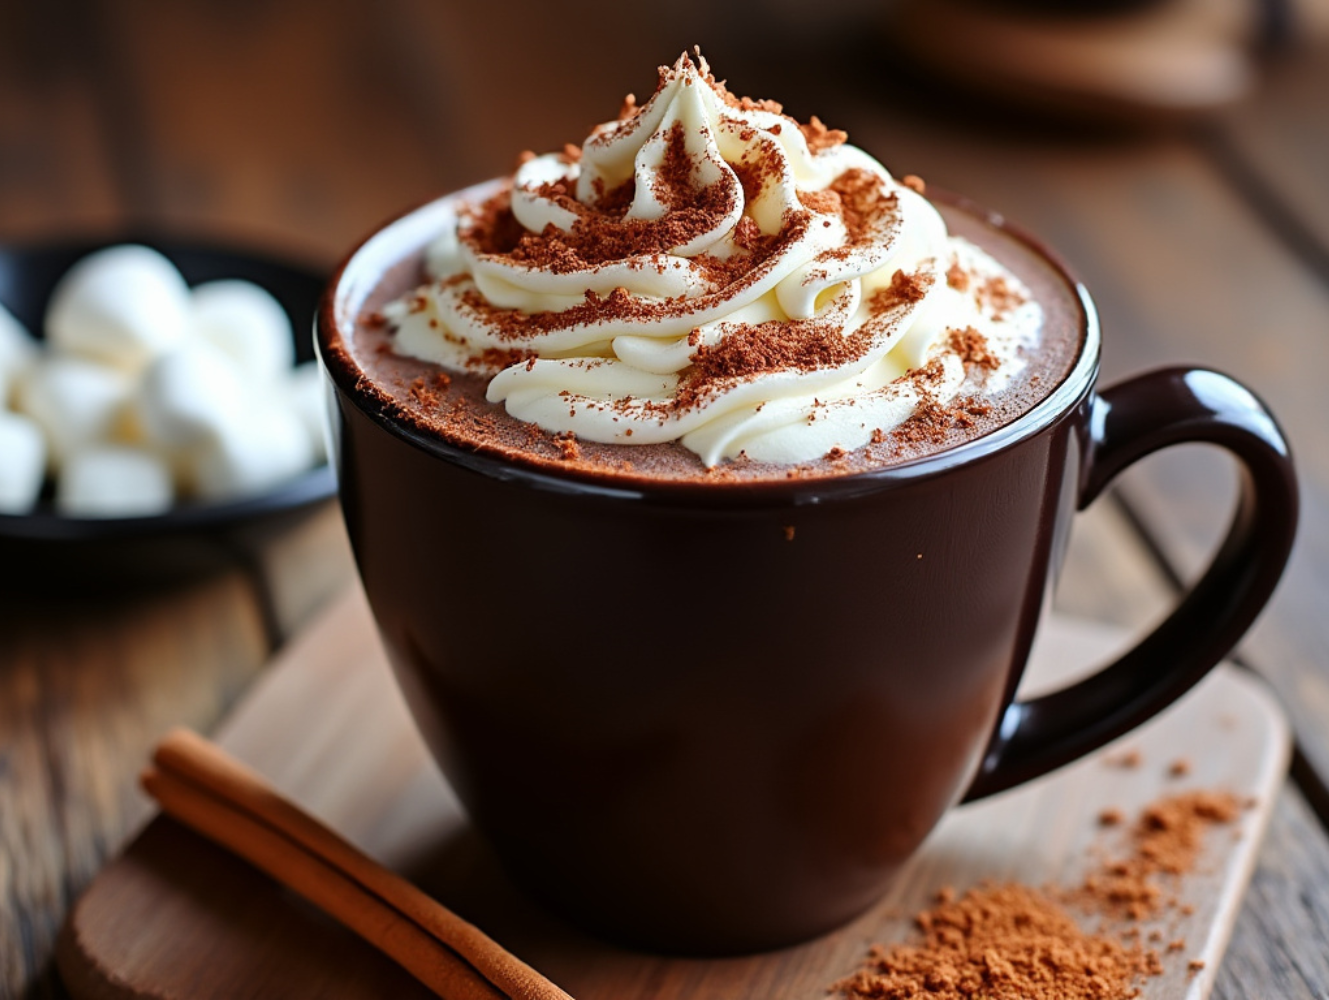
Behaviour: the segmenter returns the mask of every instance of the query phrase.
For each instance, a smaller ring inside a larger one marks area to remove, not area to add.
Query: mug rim
[[[1101,360],[1101,331],[1097,310],[1087,289],[1061,257],[1020,226],[964,196],[929,185],[927,197],[958,210],[1013,239],[1043,260],[1067,287],[1080,311],[1080,345],[1074,362],[1057,385],[1028,410],[985,434],[919,458],[840,475],[730,481],[597,478],[594,473],[574,470],[552,471],[548,466],[463,447],[416,426],[353,358],[343,326],[351,330],[367,299],[389,267],[421,251],[440,233],[442,219],[461,198],[485,198],[507,179],[498,178],[441,196],[404,211],[360,241],[336,267],[321,295],[314,323],[314,350],[334,388],[374,423],[408,445],[477,474],[544,492],[693,506],[770,505],[812,504],[869,494],[944,474],[957,467],[986,459],[1039,434],[1075,410],[1094,388]]]

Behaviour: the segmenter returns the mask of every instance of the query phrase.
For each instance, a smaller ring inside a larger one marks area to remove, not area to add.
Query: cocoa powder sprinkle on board
[[[1102,872],[1091,875],[1079,889],[1064,893],[1016,884],[981,884],[957,898],[949,888],[939,892],[934,906],[914,918],[919,937],[911,942],[873,947],[859,972],[832,985],[831,991],[849,1000],[1127,1000],[1140,995],[1140,983],[1165,971],[1158,949],[1142,946],[1139,926],[1113,927],[1113,922],[1133,915],[1120,907],[1117,878],[1149,880],[1159,873],[1183,874],[1195,867],[1204,834],[1211,826],[1233,822],[1243,803],[1227,792],[1194,792],[1162,799],[1145,808],[1130,832],[1130,852],[1124,859],[1103,865],[1110,881],[1102,881]],[[1105,921],[1093,932],[1081,928],[1064,903],[1097,915]],[[1185,949],[1184,941],[1175,938],[1165,949],[1169,955]],[[1204,967],[1201,960],[1191,960],[1186,970],[1192,975]],[[1155,930],[1149,940],[1160,943],[1164,938]]]
[[[1060,905],[1036,889],[1016,884],[978,886],[957,899],[940,898],[936,907],[918,915],[915,922],[922,937],[921,943],[872,948],[864,970],[834,985],[832,990],[851,1000],[1117,1000],[1135,996],[1134,982],[1162,971],[1157,955],[1136,945],[1128,946],[1108,937],[1085,933]]]
[[[1130,851],[1125,857],[1107,862],[1086,877],[1081,887],[1072,894],[1073,898],[1098,912],[1110,914],[1120,919],[1137,920],[1152,917],[1161,910],[1174,908],[1181,904],[1165,892],[1167,878],[1182,875],[1192,870],[1199,855],[1205,834],[1211,826],[1232,823],[1241,814],[1243,803],[1229,792],[1195,791],[1164,798],[1146,808],[1130,832]]]

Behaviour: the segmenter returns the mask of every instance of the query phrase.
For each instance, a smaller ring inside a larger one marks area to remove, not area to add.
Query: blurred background
[[[1065,207],[1026,166],[1041,156],[1062,185],[1083,186],[1086,160],[1121,169],[1193,130],[1196,119],[1217,114],[1219,134],[1271,170],[1292,151],[1269,142],[1268,109],[1295,116],[1329,91],[1317,41],[1329,20],[1327,0],[1103,0],[1077,5],[986,0],[845,0],[645,4],[452,3],[433,0],[328,3],[311,0],[51,0],[41,3],[6,0],[0,7],[0,235],[9,238],[146,226],[263,244],[318,261],[332,261],[383,218],[438,193],[506,171],[523,148],[543,151],[581,140],[591,124],[614,116],[624,93],[650,94],[657,67],[697,44],[738,93],[780,99],[799,118],[815,112],[900,172],[922,173],[1021,216],[1024,203],[1001,197],[1024,176],[1029,195]],[[1292,206],[1329,170],[1323,126],[1267,179]]]
[[[439,0],[0,0],[0,243],[141,233],[214,241],[274,254],[326,271],[385,219],[441,193],[508,171],[519,153],[581,142],[592,124],[614,117],[626,92],[650,96],[659,66],[696,44],[736,93],[779,100],[800,120],[816,114],[899,173],[968,195],[1040,235],[1087,283],[1100,307],[1105,333],[1104,382],[1163,363],[1203,363],[1235,374],[1271,403],[1290,435],[1301,469],[1305,515],[1288,577],[1240,654],[1275,683],[1298,729],[1299,754],[1216,995],[1322,997],[1329,978],[1323,929],[1329,922],[1329,666],[1329,434],[1324,385],[1329,366],[1329,0],[794,0],[646,3],[450,3]],[[172,722],[211,729],[282,642],[353,577],[338,512],[331,506],[298,531],[245,556],[243,572],[146,598],[121,595],[75,609],[60,599],[6,600],[0,610],[0,996],[64,996],[49,967],[50,946],[68,903],[145,811],[132,783],[151,739]],[[1147,461],[1079,522],[1058,601],[1062,609],[1135,627],[1153,618],[1206,559],[1229,514],[1235,477],[1226,458],[1189,448]]]

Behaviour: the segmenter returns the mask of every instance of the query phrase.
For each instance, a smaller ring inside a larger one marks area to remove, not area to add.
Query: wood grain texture
[[[430,109],[430,127],[442,130],[452,139],[449,168],[459,172],[464,183],[474,183],[510,171],[518,153],[527,149],[544,151],[583,141],[592,124],[613,118],[623,95],[633,91],[644,99],[655,87],[657,65],[670,63],[699,40],[708,43],[731,19],[722,6],[690,0],[654,7],[650,18],[624,30],[622,6],[610,0],[591,0],[578,6],[575,27],[568,23],[568,11],[548,4],[526,3],[511,7],[493,4],[442,5],[425,0],[393,0],[389,5],[403,62],[412,74],[414,102],[429,94],[436,106],[442,94],[448,97],[444,115]]]
[[[1073,521],[1069,546],[1055,586],[1053,608],[1070,616],[1115,624],[1139,634],[1169,610],[1175,601],[1175,590],[1131,525],[1114,494],[1110,492]]]
[[[120,221],[122,210],[112,158],[108,148],[88,34],[79,28],[75,0],[56,0],[46,4],[0,4],[0,237],[15,238],[46,234],[52,230],[105,231]]]
[[[1097,851],[1121,852],[1120,834],[1104,833],[1096,819],[1107,806],[1131,813],[1164,795],[1192,788],[1223,788],[1256,800],[1236,827],[1209,836],[1202,862],[1176,889],[1195,910],[1169,912],[1155,927],[1187,948],[1165,959],[1165,974],[1144,984],[1144,997],[1207,996],[1286,765],[1288,734],[1280,712],[1258,680],[1224,667],[1184,700],[1113,747],[1021,789],[950,812],[880,905],[841,930],[806,945],[766,955],[711,961],[649,957],[599,944],[538,910],[510,886],[470,829],[414,732],[377,642],[364,598],[357,592],[333,606],[313,629],[290,647],[220,734],[221,743],[374,856],[397,868],[582,1000],[813,998],[858,965],[871,942],[901,940],[909,934],[910,918],[943,885],[965,888],[984,879],[1077,885]],[[245,913],[222,913],[210,903],[220,861],[210,852],[185,862],[192,834],[163,820],[107,870],[75,908],[61,954],[61,967],[79,997],[284,996],[294,980],[284,963],[283,915],[292,906],[275,886],[250,878],[245,901],[225,890],[222,910],[241,904]],[[1026,690],[1054,687],[1116,640],[1098,626],[1048,621],[1026,681]],[[376,963],[348,952],[327,969],[300,969],[315,991],[332,981],[343,1000],[373,995],[347,985]],[[1169,775],[1169,765],[1180,756],[1192,761],[1193,771],[1181,780]],[[1125,769],[1111,761],[1126,749],[1139,754],[1140,766]],[[1192,958],[1206,963],[1196,975],[1186,968]]]
[[[199,2],[161,5],[139,0],[90,0],[91,13],[100,25],[105,58],[124,88],[123,119],[132,126],[136,213],[145,222],[282,250],[313,261],[332,263],[385,218],[446,189],[447,176],[438,173],[428,131],[411,114],[387,22],[367,5],[345,5],[332,17],[326,5],[310,0],[289,0],[276,4]]]
[[[1219,1000],[1321,1000],[1329,994],[1329,949],[1308,947],[1309,941],[1324,941],[1319,932],[1329,924],[1329,899],[1322,890],[1329,879],[1322,848],[1322,829],[1296,789],[1287,786],[1279,796],[1274,815],[1246,901],[1238,919],[1228,954],[1217,980],[1214,996]]]
[[[354,577],[354,563],[339,504],[334,500],[305,520],[274,537],[255,540],[249,549],[260,598],[268,611],[273,638],[279,643],[297,634],[329,600],[341,593]]]
[[[1251,97],[1230,109],[1213,124],[1213,131],[1237,162],[1233,163],[1234,180],[1242,186],[1257,186],[1262,190],[1251,193],[1260,198],[1267,223],[1284,231],[1285,238],[1302,242],[1309,262],[1318,262],[1322,275],[1329,279],[1329,184],[1329,126],[1325,125],[1324,95],[1329,92],[1329,41],[1322,35],[1318,41],[1309,41],[1288,51],[1265,67],[1261,86]],[[1321,19],[1329,18],[1329,6],[1320,1]]]
[[[264,663],[267,653],[257,608],[244,578],[233,574],[203,584],[133,597],[104,597],[82,603],[67,599],[35,600],[7,593],[0,609],[0,895],[0,996],[19,996],[42,975],[66,906],[148,813],[133,783],[156,733],[172,722],[211,727]]]

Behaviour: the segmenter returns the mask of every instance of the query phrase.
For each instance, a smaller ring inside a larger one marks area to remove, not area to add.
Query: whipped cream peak
[[[801,126],[773,103],[734,97],[699,55],[661,68],[658,88],[644,106],[628,100],[619,119],[597,126],[581,147],[527,159],[483,198],[456,200],[453,220],[425,256],[431,283],[386,309],[397,351],[457,370],[492,375],[486,395],[518,419],[594,441],[639,444],[679,441],[711,465],[739,457],[791,464],[862,446],[908,419],[921,406],[1001,390],[1023,366],[1022,351],[1037,341],[1042,312],[1016,278],[979,249],[950,236],[932,204],[817,119]]]

